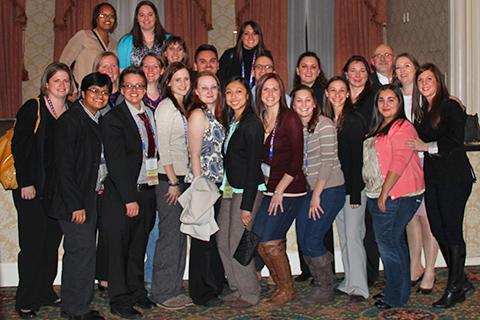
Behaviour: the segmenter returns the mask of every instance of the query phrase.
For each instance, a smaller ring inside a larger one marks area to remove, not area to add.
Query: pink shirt
[[[389,171],[398,174],[400,177],[389,193],[389,196],[394,199],[425,190],[423,170],[417,152],[410,149],[406,146],[406,141],[418,137],[417,133],[413,125],[407,120],[397,120],[390,129],[387,135],[379,136],[375,139],[375,149],[377,154],[380,170],[384,179]]]

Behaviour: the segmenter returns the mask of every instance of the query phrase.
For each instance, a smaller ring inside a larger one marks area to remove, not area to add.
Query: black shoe
[[[415,287],[420,281],[422,281],[424,274],[423,272],[416,280],[411,280],[411,287]]]
[[[457,291],[446,289],[442,297],[437,301],[432,304],[433,307],[438,308],[448,308],[452,307],[457,303],[459,303],[465,301],[465,294],[463,290]]]
[[[156,307],[156,303],[155,303],[148,298],[146,296],[145,298],[137,302],[136,305],[137,306],[145,310],[147,310],[152,309]]]
[[[138,319],[142,318],[142,313],[141,313],[132,307],[111,307],[111,312],[112,314],[120,317],[126,319]]]
[[[31,310],[26,311],[22,311],[20,308],[18,311],[17,309],[17,313],[21,319],[32,319],[37,317],[37,313]]]
[[[359,303],[363,302],[367,300],[366,298],[360,295],[350,294],[352,295],[349,295],[350,302],[353,303]]]
[[[61,305],[61,300],[62,299],[58,298],[56,300],[46,303],[41,304],[41,306],[54,307],[60,307]]]
[[[372,298],[376,300],[380,300],[384,298],[384,293],[382,292],[379,293],[372,296]]]
[[[70,320],[102,320],[106,319],[102,316],[101,316],[99,312],[95,310],[90,310],[90,311],[82,315],[74,316],[70,316],[65,313],[66,312],[62,312],[62,317],[66,318]]]
[[[475,289],[475,288],[472,283],[468,280],[466,276],[465,275],[465,279],[462,288],[465,295],[467,297],[471,296],[474,293]]]
[[[301,274],[296,277],[295,276],[295,281],[298,282],[304,282],[311,278],[312,277],[311,274],[304,272],[301,273]]]
[[[385,310],[390,309],[393,307],[389,305],[382,300],[377,300],[374,304],[375,307],[381,310]]]

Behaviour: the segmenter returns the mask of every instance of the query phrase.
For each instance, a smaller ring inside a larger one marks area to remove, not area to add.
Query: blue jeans
[[[152,276],[154,256],[155,255],[156,243],[159,236],[159,226],[158,228],[159,223],[158,210],[156,213],[156,217],[154,226],[151,231],[149,235],[146,251],[146,256],[147,258],[144,265],[144,282],[150,285],[152,281]]]
[[[377,199],[368,198],[368,207],[372,216],[375,236],[379,251],[384,267],[384,272],[386,280],[386,285],[384,291],[384,302],[389,305],[394,306],[402,306],[408,302],[411,289],[410,278],[410,268],[409,253],[405,237],[405,230],[408,223],[414,215],[421,203],[423,195],[408,197],[403,197],[393,200],[388,198],[386,202],[386,212],[381,212],[378,207]]]
[[[301,211],[297,214],[296,225],[297,241],[301,251],[303,252],[304,256],[315,257],[322,256],[328,252],[324,242],[326,233],[328,232],[334,221],[337,215],[343,207],[345,200],[345,189],[344,185],[333,187],[322,190],[320,198],[320,205],[324,212],[319,219],[314,220],[309,217],[309,210],[313,192],[309,192],[305,198]]]
[[[305,196],[293,197],[283,197],[283,204],[284,212],[277,211],[277,215],[268,215],[268,209],[272,196],[264,196],[259,210],[255,218],[252,231],[259,236],[261,242],[265,242],[275,240],[285,239],[287,233],[298,213],[302,208]]]

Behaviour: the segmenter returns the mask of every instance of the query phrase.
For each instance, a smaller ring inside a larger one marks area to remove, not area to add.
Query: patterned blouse
[[[205,108],[206,109],[202,109],[208,120],[209,124],[204,133],[202,143],[200,155],[201,172],[201,176],[205,177],[215,183],[222,183],[224,172],[222,150],[223,144],[225,137],[225,132],[224,127],[220,124],[209,110]],[[189,168],[189,172],[185,178],[185,182],[189,183],[193,181],[193,176],[190,163]]]
[[[133,47],[131,55],[131,65],[137,66],[137,67],[141,65],[142,60],[147,54],[152,53],[153,53],[158,56],[161,56],[161,53],[162,43],[155,42],[151,49],[145,46],[139,47]]]

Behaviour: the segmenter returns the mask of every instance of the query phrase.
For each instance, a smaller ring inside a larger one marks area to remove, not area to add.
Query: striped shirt
[[[337,186],[344,184],[344,177],[338,157],[337,135],[335,126],[329,118],[323,116],[319,116],[319,120],[313,133],[308,133],[307,128],[304,128],[304,163],[303,167],[310,190],[314,189],[318,179],[326,181],[324,189]]]

